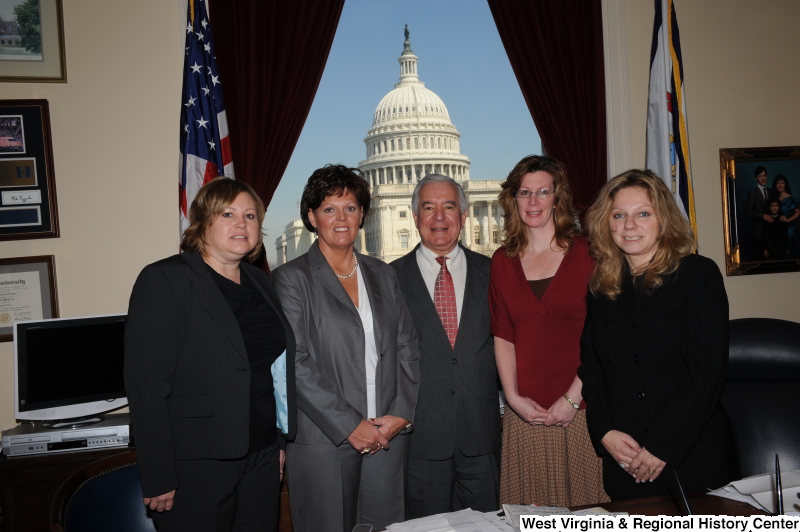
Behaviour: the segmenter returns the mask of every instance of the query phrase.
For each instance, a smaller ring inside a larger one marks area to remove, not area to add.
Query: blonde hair
[[[504,235],[501,245],[505,250],[508,257],[515,257],[522,253],[528,244],[527,227],[521,220],[515,195],[520,187],[525,175],[539,171],[547,172],[553,178],[554,198],[554,212],[555,234],[553,239],[559,249],[569,251],[574,238],[580,234],[580,227],[577,220],[578,213],[573,204],[572,195],[563,165],[555,159],[544,156],[529,155],[518,162],[501,185],[502,190],[499,196],[499,201],[504,212]]]
[[[622,173],[606,183],[600,191],[593,205],[588,209],[586,218],[590,252],[596,261],[589,286],[591,293],[602,295],[614,301],[620,292],[626,264],[624,254],[613,240],[610,228],[610,217],[615,196],[621,190],[633,187],[641,189],[646,193],[653,207],[655,216],[661,227],[654,256],[644,270],[643,286],[650,292],[663,284],[665,277],[677,269],[682,258],[694,252],[696,248],[696,240],[688,221],[679,210],[674,198],[664,182],[651,171],[633,169]]]
[[[240,194],[245,193],[251,197],[255,204],[259,229],[257,242],[255,246],[244,258],[249,262],[256,260],[260,254],[263,241],[263,234],[260,228],[264,220],[265,210],[263,203],[254,190],[246,183],[225,177],[217,177],[204,185],[199,189],[189,211],[190,226],[184,231],[180,249],[191,252],[198,251],[205,256],[206,236],[209,229],[214,222],[236,199]]]

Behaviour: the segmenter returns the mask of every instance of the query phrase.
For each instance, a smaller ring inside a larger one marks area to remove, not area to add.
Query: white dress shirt
[[[460,320],[466,282],[467,270],[467,266],[465,254],[457,244],[456,247],[448,254],[446,264],[452,278],[454,285],[456,300],[458,320]],[[424,281],[433,302],[434,300],[435,282],[441,268],[440,264],[435,259],[439,256],[429,249],[422,243],[418,249],[416,255],[417,262]]]
[[[357,273],[358,287],[358,302],[359,300],[358,312],[361,319],[365,337],[365,364],[367,399],[367,418],[374,418],[377,414],[376,389],[376,372],[378,360],[378,353],[375,339],[373,319],[369,297],[363,278],[360,265],[359,264]]]

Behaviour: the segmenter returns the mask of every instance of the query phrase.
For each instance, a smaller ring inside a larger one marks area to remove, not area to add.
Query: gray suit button
[[[449,392],[450,395],[455,395],[456,392],[454,391],[456,390],[450,389]]]
[[[454,365],[458,363],[457,359],[455,358],[452,359],[452,364],[454,364]]]
[[[640,391],[637,395],[637,397],[639,400],[643,400],[645,398],[645,394],[641,392]]]

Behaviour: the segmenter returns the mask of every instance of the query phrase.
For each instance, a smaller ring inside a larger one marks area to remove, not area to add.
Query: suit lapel
[[[462,249],[466,260],[467,272],[458,333],[456,340],[456,347],[460,339],[474,330],[473,321],[478,318],[479,312],[477,312],[481,304],[482,289],[486,283],[486,273],[479,268],[474,257]]]
[[[315,279],[329,292],[346,308],[358,318],[358,311],[344,288],[327,262],[324,256],[320,250],[318,242],[314,242],[308,252],[309,266]]]
[[[188,277],[203,306],[227,337],[244,361],[248,362],[246,349],[239,325],[228,304],[208,270],[200,254],[196,252],[184,252],[182,256],[187,266]]]
[[[417,250],[421,244],[418,244],[402,261],[402,274],[404,278],[404,285],[408,303],[414,313],[421,315],[421,321],[436,331],[436,335],[441,335],[441,340],[449,346],[450,342],[432,298],[420,271],[417,259]],[[459,334],[462,326],[459,323]],[[462,317],[464,307],[462,303]]]
[[[359,255],[359,266],[367,291],[370,302],[371,311],[373,319],[373,326],[376,344],[380,352],[382,338],[383,322],[383,308],[379,274],[372,267],[368,262],[363,260],[363,255]]]

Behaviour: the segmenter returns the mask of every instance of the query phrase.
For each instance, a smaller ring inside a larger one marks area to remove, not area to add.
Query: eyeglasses
[[[520,189],[515,192],[514,197],[524,199],[529,199],[533,195],[540,199],[545,199],[550,197],[554,193],[554,189],[543,188],[535,191],[531,191],[526,189]]]

